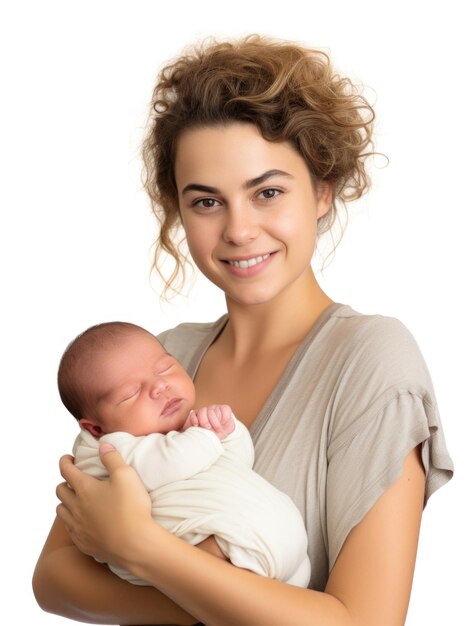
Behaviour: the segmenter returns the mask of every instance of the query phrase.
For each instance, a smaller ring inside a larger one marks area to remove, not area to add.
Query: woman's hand
[[[59,485],[55,491],[61,503],[57,508],[57,514],[64,524],[74,544],[84,553],[109,563],[122,565],[133,557],[133,539],[140,534],[140,529],[150,521],[155,524],[152,519],[150,498],[142,482],[135,470],[125,463],[119,453],[109,444],[101,444],[100,454],[102,462],[110,474],[109,479],[99,480],[84,473],[74,466],[72,457],[68,454],[60,459],[61,474],[66,482]]]

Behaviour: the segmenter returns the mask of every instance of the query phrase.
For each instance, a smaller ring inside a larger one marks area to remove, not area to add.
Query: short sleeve
[[[327,451],[326,508],[326,528],[330,571],[350,530],[357,525],[389,486],[401,476],[405,459],[411,450],[421,444],[422,458],[426,474],[425,505],[431,494],[450,479],[453,473],[453,463],[448,453],[430,376],[417,345],[407,329],[397,320],[382,318],[356,346],[355,353],[350,363],[346,364],[338,406],[338,415],[331,425],[330,439]]]

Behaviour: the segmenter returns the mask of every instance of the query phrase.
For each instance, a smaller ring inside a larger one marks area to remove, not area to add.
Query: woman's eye
[[[276,197],[282,193],[281,190],[274,188],[269,188],[261,191],[258,195],[260,197],[265,200],[271,200],[271,199]]]
[[[195,200],[192,205],[193,207],[197,207],[205,209],[211,209],[219,205],[219,203],[216,199],[212,198],[202,198],[204,199]]]

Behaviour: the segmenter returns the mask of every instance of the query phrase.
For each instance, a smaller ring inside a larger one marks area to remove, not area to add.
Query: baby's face
[[[143,331],[132,333],[119,339],[114,347],[100,351],[87,373],[88,382],[92,387],[96,401],[89,419],[94,421],[101,427],[103,434],[116,431],[128,432],[137,436],[153,433],[166,433],[182,427],[195,401],[195,389],[192,381],[184,369],[174,357],[168,354],[153,336]]]

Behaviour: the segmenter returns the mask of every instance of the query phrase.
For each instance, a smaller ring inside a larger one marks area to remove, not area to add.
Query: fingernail
[[[105,454],[109,452],[114,451],[115,449],[112,444],[106,442],[102,444],[101,443],[99,450],[100,454],[104,455]]]

